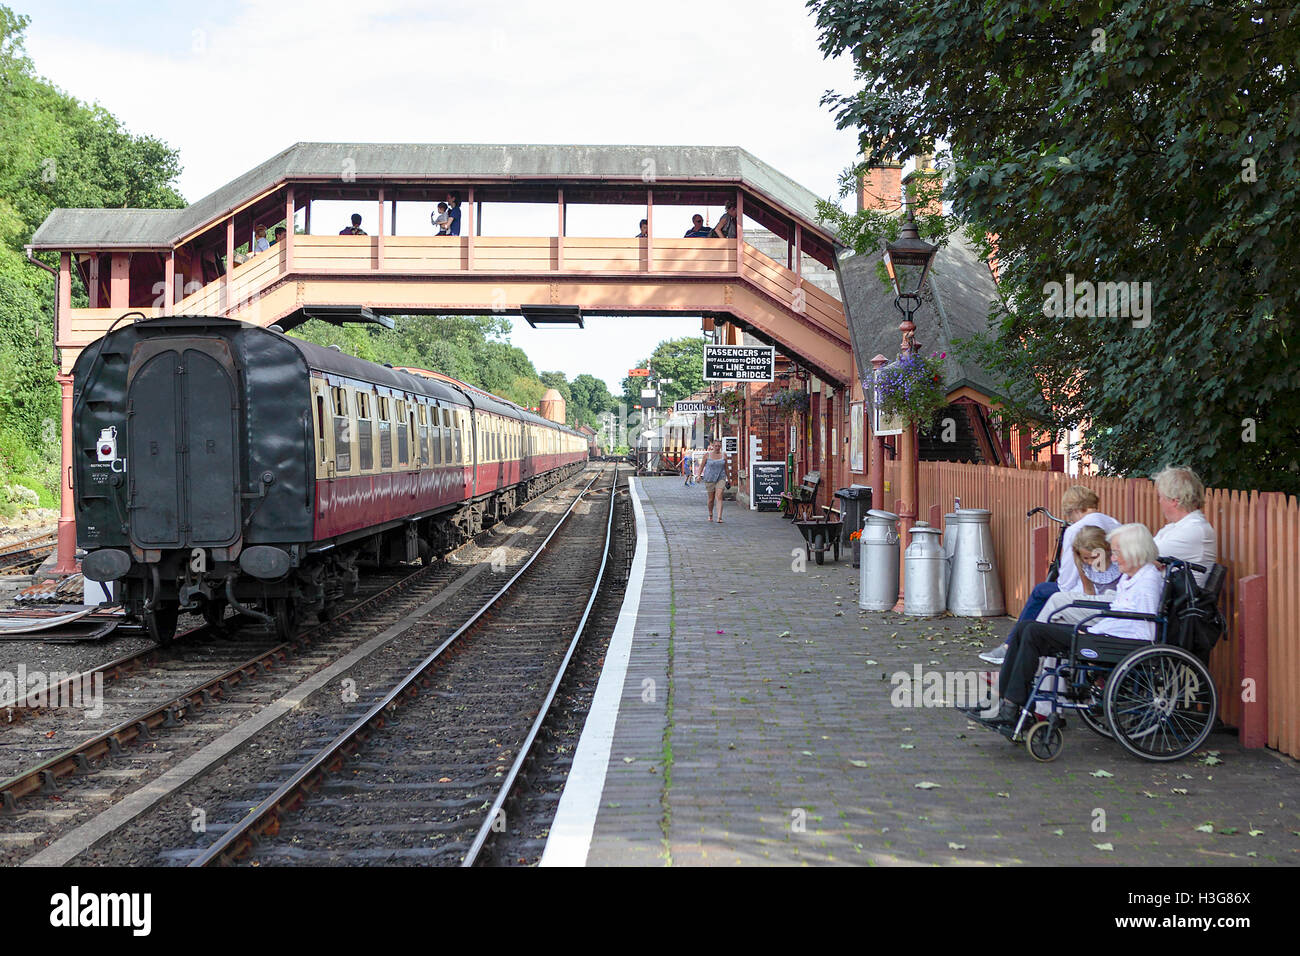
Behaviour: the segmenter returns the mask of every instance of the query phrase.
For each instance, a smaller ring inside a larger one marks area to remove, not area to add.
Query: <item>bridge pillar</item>
[[[61,389],[62,421],[60,507],[60,517],[58,523],[57,562],[53,570],[60,574],[72,574],[78,570],[76,555],[76,531],[73,504],[73,493],[70,480],[73,461],[73,380],[71,375],[59,374],[56,379]]]

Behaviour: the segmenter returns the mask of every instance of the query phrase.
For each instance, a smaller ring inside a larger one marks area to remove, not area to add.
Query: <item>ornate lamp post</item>
[[[909,205],[899,239],[886,245],[884,262],[896,295],[895,306],[905,318],[899,327],[902,335],[900,359],[906,358],[915,348],[915,326],[912,319],[920,304],[922,290],[938,247],[920,239],[913,213]],[[900,478],[899,501],[900,534],[906,545],[907,535],[917,520],[919,475],[916,427],[909,422],[899,437]],[[900,567],[900,593],[903,585],[903,575]]]

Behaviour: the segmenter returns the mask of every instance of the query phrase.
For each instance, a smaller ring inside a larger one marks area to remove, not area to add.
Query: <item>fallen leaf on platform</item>
[[[1060,836],[1064,836],[1064,830],[1059,828],[1051,832],[1055,835]]]
[[[1197,832],[1212,833],[1214,832],[1213,824],[1207,823],[1194,828]]]
[[[629,764],[635,761],[636,758],[632,757],[624,757],[623,760],[624,763]]]
[[[1251,837],[1255,837],[1263,835],[1264,831],[1256,829],[1252,829],[1247,832]]]
[[[1101,843],[1099,844],[1094,844],[1094,847],[1098,849],[1098,850],[1110,852],[1114,850],[1113,844],[1109,843]]]
[[[1114,775],[1104,770],[1097,770],[1090,773],[1090,775],[1095,777],[1102,778],[1110,778]]]
[[[791,631],[787,630],[782,632],[782,633],[778,635],[779,638],[783,638],[791,636]]]
[[[870,659],[865,662],[866,666],[874,666],[878,664],[878,662]]]
[[[915,749],[913,744],[900,744],[900,749],[907,750]]]
[[[850,760],[849,763],[853,766],[861,768],[865,768],[869,765],[866,761],[858,760]]]
[[[1239,832],[1239,828],[1235,827],[1224,827],[1226,828],[1221,828],[1217,831],[1223,835],[1234,835]]]
[[[1009,799],[1011,794],[1008,792],[997,792],[996,795],[997,797]]]
[[[1183,788],[1172,788],[1172,792],[1176,794],[1185,795],[1188,793],[1188,790]]]
[[[949,840],[948,844],[948,848],[954,850],[966,850],[966,845],[953,842]]]
[[[913,785],[917,789],[921,789],[926,790],[940,788],[942,785],[928,781],[923,781]]]

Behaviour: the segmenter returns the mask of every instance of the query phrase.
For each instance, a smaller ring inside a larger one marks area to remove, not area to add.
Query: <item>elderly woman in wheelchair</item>
[[[1122,576],[1111,602],[1075,604],[1063,610],[1070,623],[1033,621],[1016,626],[1000,674],[1001,703],[982,712],[966,711],[972,718],[1018,742],[1022,740],[1036,760],[1054,760],[1063,745],[1064,710],[1076,710],[1085,724],[1100,734],[1117,739],[1130,752],[1151,760],[1175,760],[1197,749],[1212,730],[1218,704],[1207,666],[1208,652],[1223,628],[1216,604],[1224,570],[1217,564],[1210,570],[1175,558],[1160,558],[1154,539],[1143,524],[1127,524],[1112,530],[1106,538]],[[1208,574],[1204,590],[1196,585],[1192,571]],[[1036,715],[1040,703],[1050,710],[1045,720]],[[1040,668],[1043,658],[1056,658],[1056,663]]]

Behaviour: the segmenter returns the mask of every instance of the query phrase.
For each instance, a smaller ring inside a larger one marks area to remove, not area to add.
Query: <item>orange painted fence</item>
[[[1247,745],[1265,745],[1300,758],[1300,503],[1282,494],[1208,489],[1205,514],[1217,533],[1219,560],[1228,570],[1222,606],[1228,627],[1210,662],[1219,691],[1221,719],[1238,728]],[[1061,516],[1061,495],[1071,484],[1083,484],[1098,493],[1101,510],[1124,522],[1141,521],[1154,531],[1164,524],[1151,480],[1089,477],[1075,478],[1059,473],[946,462],[922,462],[919,469],[919,517],[941,522],[959,497],[962,507],[987,508],[992,512],[991,529],[1009,614],[1018,614],[1036,581],[1041,581],[1055,546],[1057,528],[1040,515],[1027,521],[1026,512],[1041,505]],[[887,460],[884,475],[888,489],[883,502],[896,507],[900,463]]]

